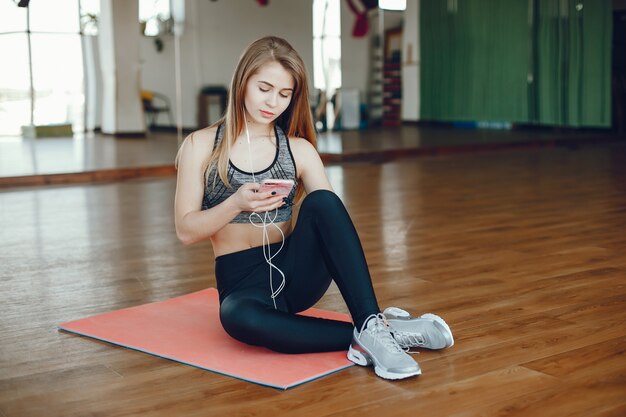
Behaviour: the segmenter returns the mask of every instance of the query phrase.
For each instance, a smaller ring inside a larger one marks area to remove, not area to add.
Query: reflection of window
[[[139,20],[143,27],[143,33],[147,36],[157,36],[163,33],[169,33],[172,29],[172,23],[170,5],[170,0],[139,0]]]
[[[379,5],[380,9],[401,11],[406,10],[406,0],[379,0]]]
[[[31,38],[33,77],[33,85],[35,92],[35,102],[33,120],[34,125],[45,125],[63,123],[72,123],[76,130],[83,130],[83,110],[84,106],[83,85],[83,68],[80,36],[73,34],[58,34],[54,35],[33,33]],[[78,24],[77,19],[73,23]]]
[[[0,5],[0,54],[3,58],[0,68],[0,134],[19,134],[22,126],[30,123],[30,85],[28,47],[28,39],[26,34],[27,22],[27,16],[26,9],[17,7],[13,2],[3,1]]]
[[[28,8],[19,8],[12,2],[0,1],[0,55],[11,59],[5,59],[0,67],[0,135],[19,135],[23,125],[62,124],[72,124],[75,131],[83,130],[84,98],[82,53],[80,37],[81,24],[79,14],[79,0],[32,1]],[[81,0],[85,3],[94,3],[98,0]]]
[[[25,32],[27,23],[26,20],[27,16],[25,8],[19,8],[11,2],[8,1],[0,2],[0,33],[21,32]]]
[[[25,33],[9,33],[0,35],[0,53],[4,57],[10,56],[10,59],[4,59],[0,69],[0,135],[18,135],[21,131],[21,126],[30,124],[31,109],[30,104],[30,82],[28,58],[28,40]],[[0,5],[5,4],[17,8],[9,2],[0,3]],[[4,15],[0,11],[0,21],[4,21]],[[0,27],[5,27],[2,22]]]
[[[331,95],[335,89],[341,87],[341,63],[340,10],[339,0],[314,0],[313,5],[313,41],[314,63],[314,84],[315,88],[324,90]]]
[[[98,34],[98,20],[100,13],[100,0],[80,0],[80,18],[81,32],[85,35],[89,35],[93,36]]]
[[[53,1],[32,1],[28,8],[29,12],[30,30],[35,32],[72,33],[77,34],[79,31],[78,10],[78,1],[74,0],[57,0]]]

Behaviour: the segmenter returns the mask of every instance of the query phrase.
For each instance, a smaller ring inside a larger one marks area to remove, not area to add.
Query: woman
[[[244,51],[233,75],[227,109],[223,118],[212,126],[195,132],[185,139],[177,157],[178,174],[175,207],[175,221],[178,238],[186,245],[210,238],[216,257],[215,271],[220,300],[220,319],[226,332],[239,341],[287,353],[299,353],[348,350],[348,358],[361,366],[374,365],[376,374],[386,379],[399,379],[421,374],[419,366],[405,350],[415,346],[437,349],[452,346],[453,339],[449,328],[442,319],[431,314],[412,319],[404,310],[393,308],[380,313],[361,244],[350,218],[341,201],[333,192],[315,147],[315,136],[308,98],[308,84],[305,67],[299,55],[285,40],[275,37],[265,37],[254,42]],[[332,279],[337,283],[355,324],[296,315],[314,305],[328,289]],[[271,190],[263,191],[260,184],[265,179],[293,180],[296,186],[285,196]],[[292,203],[302,199],[296,227],[292,225]]]

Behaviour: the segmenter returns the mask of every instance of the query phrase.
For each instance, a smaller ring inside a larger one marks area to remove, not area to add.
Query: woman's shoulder
[[[289,137],[289,144],[293,152],[295,152],[307,154],[313,152],[317,153],[317,151],[313,145],[307,139],[299,137]]]
[[[186,138],[184,142],[194,149],[194,153],[198,153],[206,155],[212,153],[215,142],[218,126],[210,126],[205,128],[197,130],[189,134]]]
[[[182,163],[201,164],[210,156],[213,151],[217,129],[217,126],[210,126],[205,128],[194,131],[187,136],[183,142],[179,150],[179,155],[176,159]]]
[[[311,164],[318,164],[320,159],[319,154],[313,144],[310,143],[307,139],[299,137],[289,137],[289,141],[290,147],[294,160],[299,169],[297,170],[301,171],[301,168],[308,166]]]
[[[188,135],[187,139],[193,144],[206,145],[211,145],[208,150],[212,150],[212,146],[215,140],[218,126],[211,126],[201,129],[197,130]]]

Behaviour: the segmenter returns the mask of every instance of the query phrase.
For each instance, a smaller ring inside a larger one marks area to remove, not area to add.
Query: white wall
[[[145,132],[145,127],[139,94],[140,84],[139,39],[137,17],[138,4],[124,0],[102,0],[101,5],[99,45],[103,86],[102,97],[102,132],[112,134]]]
[[[371,37],[375,36],[380,30],[380,25],[377,11],[370,11],[369,22],[369,29],[368,33],[365,37],[357,38],[352,36],[353,27],[356,20],[354,13],[350,10],[345,1],[341,1],[341,30],[342,36],[341,40],[342,54],[342,88],[347,89],[359,89],[362,102],[367,102],[367,93],[370,89],[369,82],[369,73],[371,64],[370,57],[370,53]],[[383,16],[382,20],[383,30],[394,28],[401,26],[404,18],[404,12],[392,11],[383,11]],[[417,0],[408,0],[408,4]]]
[[[175,119],[176,113],[176,105],[175,101],[176,95],[174,49],[174,38],[171,36],[161,36],[164,45],[161,53],[157,53],[155,43],[155,38],[142,36],[140,45],[141,63],[141,89],[156,91],[168,97],[173,107],[172,114]],[[198,78],[194,73],[195,66],[188,64],[184,66],[182,80],[184,80],[182,85],[183,95],[184,98],[189,96],[189,85],[190,83],[195,87]],[[195,40],[185,33],[182,37],[181,42],[181,48],[186,49],[189,42]],[[170,125],[166,115],[162,114],[158,116],[157,125]],[[187,103],[183,100],[183,122],[185,114],[195,110],[188,107]],[[184,126],[188,124],[183,123]]]
[[[341,0],[341,42],[342,56],[341,60],[342,80],[342,89],[358,89],[361,97],[361,101],[368,101],[364,93],[369,90],[368,81],[368,74],[370,63],[370,53],[369,55],[370,42],[369,37],[372,32],[377,30],[377,27],[369,27],[370,31],[366,37],[356,38],[352,36],[352,32],[356,17],[349,8],[344,0]]]
[[[101,75],[102,84],[100,92],[102,113],[101,116],[101,127],[103,131],[107,131],[114,130],[116,124],[115,67],[115,56],[113,47],[114,43],[113,18],[114,20],[112,5],[110,1],[102,0],[98,25],[99,25],[98,45],[99,59],[100,65],[98,69]]]
[[[312,43],[312,3],[308,0],[271,0],[267,6],[262,7],[255,1],[230,0],[224,1],[185,0],[186,8],[186,20],[184,32],[181,38],[183,124],[184,128],[197,128],[197,95],[202,86],[216,84],[228,86],[236,64],[244,48],[254,40],[267,35],[274,35],[282,37],[289,41],[302,57],[309,70],[310,85],[312,89],[313,48]],[[164,52],[157,53],[153,43],[154,39],[143,37],[141,45],[142,69],[142,88],[157,91],[167,95],[175,106],[174,38],[167,35],[160,38],[164,41]],[[163,117],[158,124],[168,124]]]
[[[408,0],[405,13],[403,33],[402,72],[402,121],[415,121],[419,120],[420,95],[419,86],[420,55],[419,40],[419,0]]]

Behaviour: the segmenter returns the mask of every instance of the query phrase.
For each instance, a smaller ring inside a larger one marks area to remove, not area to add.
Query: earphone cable
[[[275,309],[277,309],[276,298],[284,288],[286,284],[286,280],[284,272],[279,268],[273,264],[272,259],[277,256],[279,252],[283,249],[285,241],[285,237],[281,228],[274,223],[278,215],[278,208],[276,208],[273,217],[269,218],[270,214],[267,210],[262,218],[257,212],[251,212],[249,216],[249,221],[253,226],[263,229],[262,234],[262,245],[264,257],[269,266],[269,281],[272,301]],[[281,233],[281,245],[276,252],[272,255],[270,247],[270,242],[268,230],[268,225],[274,226]],[[257,183],[252,162],[252,156],[249,131],[248,129],[247,118],[244,117],[249,161],[250,163],[250,171],[252,175],[253,182]],[[272,269],[277,270],[281,277],[281,283],[276,290],[274,290]],[[262,223],[258,224],[253,221],[255,215]]]

